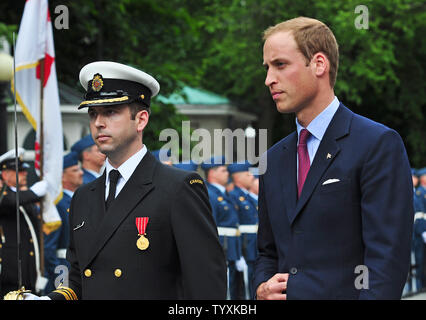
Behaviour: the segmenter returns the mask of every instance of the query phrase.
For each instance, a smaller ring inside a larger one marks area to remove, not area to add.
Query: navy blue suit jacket
[[[260,177],[258,246],[259,256],[256,262],[254,284],[256,288],[277,273],[289,273],[287,288],[287,299],[399,299],[408,273],[413,221],[413,190],[409,163],[402,140],[395,131],[352,112],[341,104],[326,131],[310,168],[301,196],[297,200],[297,180],[296,176],[297,152],[297,133],[293,132],[266,152],[266,173]],[[368,267],[368,289],[356,289],[356,278],[362,275],[354,271],[359,264]],[[340,181],[323,185],[328,179],[339,179]]]

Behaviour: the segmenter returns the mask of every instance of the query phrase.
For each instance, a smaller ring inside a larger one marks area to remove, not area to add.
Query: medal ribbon
[[[145,233],[149,218],[150,217],[137,217],[136,220],[136,224],[138,231],[139,235],[144,235]]]

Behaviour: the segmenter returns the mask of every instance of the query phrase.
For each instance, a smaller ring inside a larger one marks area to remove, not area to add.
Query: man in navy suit
[[[408,273],[413,222],[413,192],[410,169],[404,145],[398,133],[380,124],[353,113],[335,97],[333,88],[336,80],[338,64],[338,46],[334,35],[326,25],[317,20],[299,17],[269,28],[264,32],[263,63],[267,72],[265,82],[280,113],[295,113],[297,130],[270,148],[261,160],[267,171],[260,177],[258,242],[259,256],[256,262],[254,284],[257,299],[400,299]]]

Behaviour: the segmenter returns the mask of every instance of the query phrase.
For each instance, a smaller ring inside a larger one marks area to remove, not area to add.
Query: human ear
[[[313,57],[311,61],[315,74],[315,75],[320,77],[324,75],[329,69],[329,62],[325,54],[321,52],[317,52]]]
[[[138,132],[142,132],[148,123],[149,118],[149,114],[147,110],[140,110],[136,115],[135,119],[137,122],[137,130]]]

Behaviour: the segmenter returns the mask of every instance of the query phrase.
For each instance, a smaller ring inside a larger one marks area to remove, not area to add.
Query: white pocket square
[[[338,182],[341,180],[338,179],[329,179],[325,181],[325,183],[324,181],[322,185],[325,185]]]

